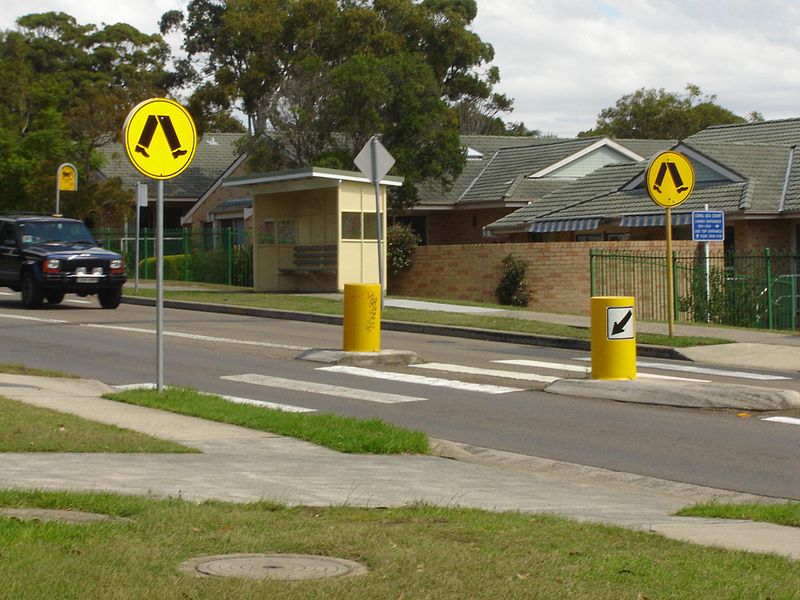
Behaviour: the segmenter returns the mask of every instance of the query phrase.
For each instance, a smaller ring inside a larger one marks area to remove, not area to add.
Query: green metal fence
[[[249,287],[253,286],[252,240],[249,232],[231,229],[203,230],[176,229],[164,231],[164,280],[213,283]],[[137,236],[136,232],[105,229],[94,231],[94,235],[106,248],[119,252],[125,257],[129,279],[133,279],[136,265]],[[138,238],[138,254],[139,278],[152,279],[156,277],[155,256],[155,230],[141,229]]]
[[[674,302],[674,322],[704,322],[745,327],[772,329],[797,329],[800,306],[800,253],[778,252],[768,249],[748,254],[711,253],[707,259],[701,247],[698,252],[673,252]],[[662,321],[667,320],[666,256],[662,253],[623,251],[590,250],[591,295],[630,295],[636,298],[638,319]]]

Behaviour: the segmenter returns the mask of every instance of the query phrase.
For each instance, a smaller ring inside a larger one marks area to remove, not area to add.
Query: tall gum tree
[[[197,86],[192,100],[204,116],[220,110],[238,109],[246,116],[249,135],[242,148],[249,153],[253,168],[275,168],[318,164],[351,169],[354,156],[369,137],[377,133],[397,160],[394,172],[406,177],[407,184],[391,198],[396,207],[416,202],[416,183],[430,177],[449,184],[461,171],[465,160],[459,140],[459,107],[466,104],[477,110],[510,111],[511,101],[493,90],[500,73],[490,65],[494,49],[469,28],[478,11],[474,0],[190,0],[185,13],[170,11],[161,18],[162,33],[175,29],[182,29],[189,68],[182,72]]]

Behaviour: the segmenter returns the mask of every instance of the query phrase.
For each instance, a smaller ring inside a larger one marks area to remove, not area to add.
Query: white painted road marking
[[[317,412],[316,409],[301,407],[252,399],[243,398],[234,396],[223,395],[221,398],[233,403],[280,410],[284,412],[301,413]]]
[[[69,323],[69,321],[63,320],[54,319],[50,319],[20,315],[8,314],[0,314],[0,318],[22,320],[39,322],[48,323],[53,323],[62,324]]]
[[[416,368],[427,369],[439,371],[478,375],[502,378],[545,383],[551,383],[560,379],[555,377],[530,373],[480,368],[452,364],[434,363],[424,363],[411,365]],[[504,362],[502,361],[492,361],[495,362]]]
[[[507,360],[494,360],[495,363],[548,369],[583,373],[587,375],[591,373],[591,368],[578,365],[571,365],[571,364],[519,359],[511,359]],[[637,378],[698,382],[709,382],[709,380],[669,376],[645,373],[637,373]]]
[[[303,392],[388,404],[423,401],[427,398],[408,396],[323,384],[282,378],[256,374],[243,374],[220,377],[224,380],[233,381]]]
[[[800,419],[796,418],[786,417],[776,416],[778,417],[769,417],[761,419],[764,421],[776,422],[795,425],[800,425]]]
[[[740,371],[719,369],[680,364],[648,362],[644,361],[637,361],[637,365],[645,368],[649,368],[710,375],[716,375],[765,381],[772,380],[791,380],[791,377]],[[589,362],[592,359],[588,357],[575,357],[574,360]]]
[[[303,413],[308,412],[317,412],[316,409],[307,408],[271,402],[224,395],[219,395],[219,397],[227,401],[238,404],[251,405],[266,408],[280,410],[284,412]],[[155,390],[158,384],[152,383],[137,383],[135,384],[128,384],[113,386],[119,390],[137,390],[141,389],[150,390]]]
[[[772,380],[789,380],[792,378],[783,376],[739,371],[732,371],[687,365],[675,365],[668,363],[646,362],[637,362],[638,365],[647,368],[653,368],[686,372],[710,375],[717,375],[765,381]]]
[[[443,379],[400,373],[378,371],[359,367],[341,366],[320,367],[317,370],[347,374],[378,379],[448,388],[457,390],[493,394],[500,394],[523,391],[522,389],[509,387],[469,383],[463,381]]]
[[[164,336],[222,343],[251,346],[275,348],[302,351],[306,351],[310,349],[308,347],[262,342],[226,338],[176,332],[165,331]],[[155,330],[140,328],[95,324],[81,324],[81,326],[94,328],[107,329],[137,333],[142,333],[155,335]]]

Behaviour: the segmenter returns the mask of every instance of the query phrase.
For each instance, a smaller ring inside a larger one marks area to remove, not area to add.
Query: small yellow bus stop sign
[[[60,166],[58,170],[58,190],[63,191],[77,191],[77,170],[75,166],[66,162]]]
[[[126,154],[133,166],[145,176],[155,179],[170,179],[176,177],[188,167],[194,156],[197,144],[197,136],[195,124],[189,112],[175,101],[163,98],[152,98],[142,102],[132,109],[126,119],[123,131]]]
[[[694,189],[695,181],[695,174],[691,163],[687,157],[677,152],[671,151],[665,151],[656,156],[649,164],[646,175],[647,189],[651,199],[657,204],[665,208],[672,208],[681,204],[688,198]]]

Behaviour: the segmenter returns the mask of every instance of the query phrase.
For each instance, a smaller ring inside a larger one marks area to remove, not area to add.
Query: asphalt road
[[[341,348],[341,327],[298,322],[166,309],[165,314],[165,384],[188,385],[204,391],[362,417],[377,417],[442,438],[503,450],[707,486],[776,497],[800,499],[800,427],[763,421],[760,415],[742,417],[731,411],[702,411],[573,398],[542,393],[544,383],[513,378],[428,370],[417,367],[381,368],[379,372],[396,379],[372,379],[356,373],[321,370],[324,365],[295,359],[306,348]],[[116,310],[101,310],[95,300],[70,297],[62,305],[37,311],[22,310],[16,294],[0,295],[0,361],[54,369],[119,385],[155,382],[155,309],[124,304]],[[383,332],[382,348],[414,351],[428,362],[547,376],[580,376],[575,372],[496,363],[499,359],[554,362],[574,368],[587,365],[587,353],[426,335]],[[776,385],[798,389],[798,381],[760,382],[721,375],[702,376],[707,379],[749,385]],[[360,399],[305,389],[288,389],[289,387],[336,386],[367,393]],[[503,393],[455,388],[454,381],[519,389]],[[282,378],[268,387],[240,381],[254,376]],[[418,376],[444,379],[443,387],[412,382]],[[667,369],[639,369],[663,376],[695,376]]]

